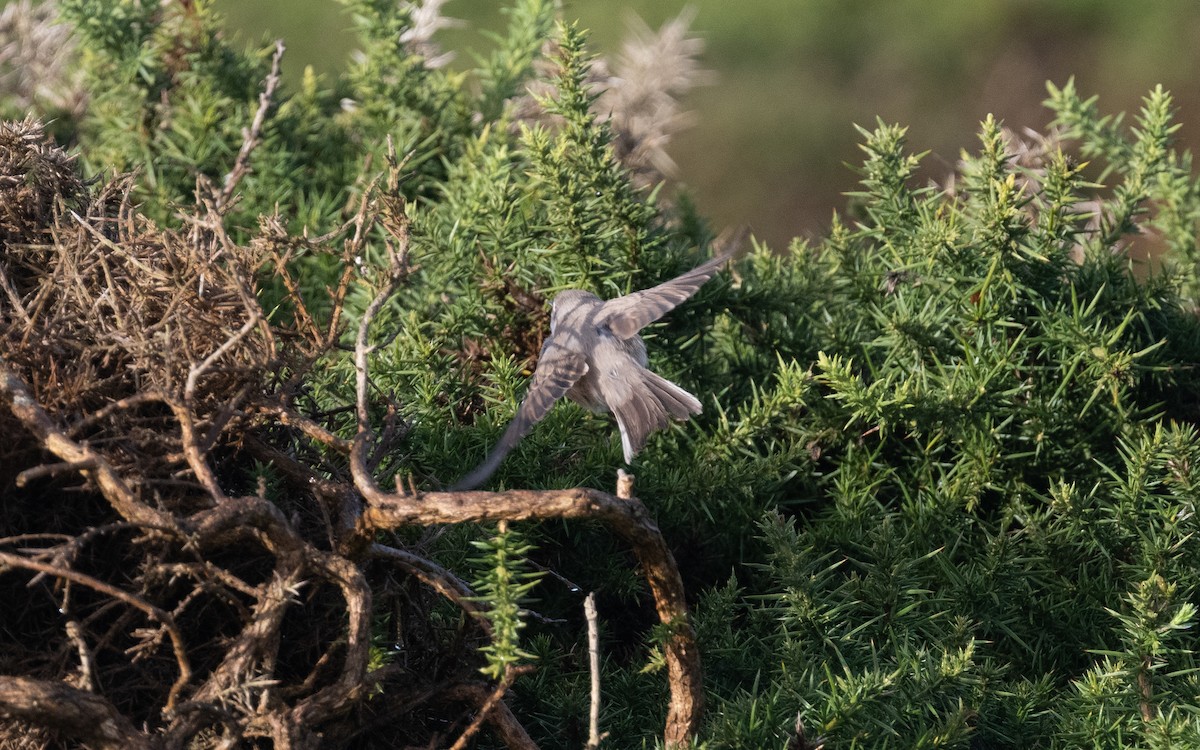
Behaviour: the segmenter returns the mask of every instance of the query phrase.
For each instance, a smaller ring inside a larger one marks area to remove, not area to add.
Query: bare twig
[[[215,198],[218,208],[227,205],[238,184],[249,170],[249,158],[261,141],[261,131],[264,124],[266,115],[272,103],[276,89],[281,79],[280,70],[281,59],[285,51],[285,46],[282,40],[277,39],[270,72],[264,82],[264,88],[260,94],[258,107],[250,127],[243,130],[243,142],[232,169],[224,178],[222,191]]]
[[[203,585],[214,588],[225,587],[249,597],[257,597],[260,591],[232,573],[203,558],[193,563],[163,563],[155,566],[155,570],[172,576],[179,575],[184,575],[194,579]]]
[[[57,533],[29,533],[0,538],[0,545],[20,544],[35,541],[48,541],[71,542],[77,538],[67,534]]]
[[[532,667],[528,665],[515,667],[510,665],[506,668],[504,676],[479,707],[474,718],[455,743],[451,745],[450,750],[465,750],[469,742],[492,712],[519,675],[532,671]]]
[[[42,478],[55,476],[64,473],[80,472],[84,470],[95,468],[95,462],[90,459],[78,462],[65,462],[50,464],[45,464],[25,470],[18,474],[15,483],[18,488],[24,487],[31,481]]]
[[[285,254],[281,255],[275,245],[271,243],[271,254],[275,273],[282,282],[292,303],[292,307],[301,327],[308,331],[311,343],[319,349],[327,344],[326,338],[313,318],[304,299],[298,284],[288,266],[292,256],[291,247]],[[282,236],[287,237],[276,215],[269,218],[260,218],[260,224],[268,222],[267,226]]]
[[[599,731],[599,720],[601,695],[599,645],[598,616],[595,601],[595,593],[591,591],[586,598],[584,604],[585,616],[587,623],[589,658],[590,686],[589,735],[587,750],[596,750],[605,735],[601,735]]]
[[[20,298],[7,275],[2,267],[0,267],[0,287],[5,293],[13,310],[19,315],[24,322],[28,325],[32,323],[30,316],[26,311]]]
[[[79,465],[88,464],[93,468],[82,469],[81,473],[94,479],[115,510],[127,520],[143,526],[159,528],[175,528],[176,524],[171,516],[140,501],[131,488],[106,460],[94,451],[73,441],[55,424],[42,406],[33,398],[25,384],[10,369],[4,357],[0,354],[0,397],[8,401],[12,413],[34,436],[44,448],[67,463]]]
[[[195,392],[197,380],[204,373],[220,358],[236,345],[257,326],[261,319],[261,313],[256,309],[252,309],[248,318],[241,329],[224,341],[217,349],[212,352],[199,364],[190,368],[186,380],[184,392],[184,403],[191,408]]]
[[[343,243],[341,259],[342,272],[339,278],[337,287],[327,290],[331,298],[331,309],[330,318],[323,341],[323,346],[331,346],[338,342],[341,331],[341,320],[344,310],[344,302],[356,270],[355,258],[361,247],[351,242]],[[344,232],[352,223],[347,222],[339,231]],[[360,205],[360,213],[366,205],[365,202]],[[353,223],[358,226],[357,222]]]
[[[160,623],[171,640],[175,657],[180,674],[169,691],[164,711],[170,713],[181,690],[191,678],[191,667],[182,638],[173,618],[170,614],[142,599],[91,576],[70,569],[28,559],[18,555],[0,552],[0,564],[37,571],[80,584],[132,606]]]
[[[498,701],[486,717],[497,737],[511,750],[538,750],[538,746],[515,717],[504,701]],[[442,692],[446,697],[458,700],[467,700],[479,705],[483,704],[491,693],[485,685],[474,683],[459,683]]]
[[[486,618],[484,608],[471,598],[475,595],[465,583],[451,572],[431,561],[409,552],[381,544],[375,543],[370,546],[368,554],[397,564],[442,595],[453,602],[474,619],[490,634],[490,621]]]
[[[83,417],[69,427],[65,434],[73,438],[83,430],[107,418],[116,412],[134,408],[146,403],[161,401],[161,395],[152,392],[143,391],[110,403],[94,412]]]
[[[229,337],[200,363],[189,368],[183,393],[183,402],[167,398],[167,402],[175,414],[180,426],[182,447],[185,458],[195,477],[208,492],[212,502],[219,502],[227,498],[221,489],[216,477],[207,461],[205,448],[196,432],[194,400],[198,378],[251,331],[262,320],[258,310],[252,310],[241,329]]]
[[[135,257],[125,249],[108,238],[89,221],[74,211],[70,211],[71,215],[81,227],[99,243],[142,271],[149,277],[155,276],[155,271]]]

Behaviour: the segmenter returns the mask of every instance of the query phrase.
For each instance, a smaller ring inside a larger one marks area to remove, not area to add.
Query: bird
[[[528,389],[510,424],[484,461],[450,488],[454,491],[472,490],[483,484],[529,431],[564,396],[594,412],[611,412],[617,420],[626,465],[632,462],[652,432],[668,427],[670,419],[684,421],[702,412],[700,400],[684,389],[648,369],[647,351],[639,332],[691,297],[735,255],[746,230],[741,229],[723,243],[724,251],[692,270],[649,289],[605,301],[590,292],[574,289],[561,291],[553,298],[549,336],[545,339]]]

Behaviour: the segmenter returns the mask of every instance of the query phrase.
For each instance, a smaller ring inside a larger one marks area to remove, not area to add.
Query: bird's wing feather
[[[584,355],[568,346],[567,336],[561,335],[551,335],[544,344],[536,369],[525,397],[505,432],[484,461],[474,470],[451,488],[455,491],[462,491],[476,488],[487,480],[507,455],[537,422],[541,420],[559,399],[589,371]]]
[[[646,290],[607,301],[596,319],[597,325],[607,325],[610,331],[620,339],[629,339],[646,326],[656,321],[696,293],[700,287],[714,276],[721,266],[737,254],[747,233],[746,228],[739,228],[728,237],[723,235],[718,241],[722,248],[720,253],[701,265],[673,279]]]

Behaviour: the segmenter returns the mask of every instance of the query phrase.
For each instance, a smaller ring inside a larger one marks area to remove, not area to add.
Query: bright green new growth
[[[480,649],[488,662],[479,670],[494,679],[506,678],[509,669],[522,661],[534,657],[519,647],[519,636],[525,625],[522,618],[526,613],[523,604],[544,573],[525,571],[525,556],[534,548],[523,540],[520,534],[504,525],[489,539],[472,541],[472,545],[482,553],[470,560],[482,570],[474,585],[480,602],[489,607],[485,615],[492,625],[491,643]]]
[[[1173,149],[1170,96],[1156,88],[1130,129],[1067,86],[1050,88],[1051,135],[1023,140],[989,117],[953,176],[927,176],[896,125],[864,130],[862,188],[822,238],[757,251],[648,333],[653,368],[702,399],[700,418],[653,438],[635,466],[639,491],[674,546],[691,593],[711,704],[701,739],[711,747],[802,747],[792,731],[799,711],[810,743],[821,735],[830,747],[1192,747],[1200,745],[1195,637],[1200,548],[1195,505],[1200,476],[1197,395],[1200,194],[1188,154]],[[430,68],[399,39],[410,19],[391,2],[350,0],[364,53],[342,78],[282,87],[227,222],[249,242],[261,216],[277,213],[294,235],[340,226],[381,171],[388,136],[409,161],[404,189],[412,221],[412,276],[375,330],[382,347],[371,362],[376,417],[396,405],[407,432],[376,475],[410,474],[425,489],[454,481],[483,457],[518,405],[548,322],[547,299],[560,288],[584,287],[610,298],[674,276],[703,256],[713,233],[685,207],[636,189],[611,150],[612,131],[595,114],[583,31],[554,23],[552,2],[517,1],[499,48],[470,75]],[[590,524],[553,524],[516,529],[448,528],[421,549],[475,584],[494,632],[470,666],[496,678],[534,653],[537,672],[516,682],[513,710],[544,747],[578,747],[588,688],[578,592],[543,581],[538,622],[522,619],[534,580],[521,565],[527,557],[604,599],[603,727],[617,747],[650,742],[661,730],[662,678],[643,672],[655,644],[642,588],[624,549]],[[63,0],[63,13],[79,30],[83,67],[96,95],[74,128],[81,154],[94,174],[133,170],[148,214],[169,224],[201,176],[219,185],[232,166],[270,65],[267,55],[247,56],[219,42],[205,5]],[[556,407],[499,469],[491,487],[610,487],[621,453],[610,422],[569,404]],[[353,364],[345,351],[331,351],[306,378],[300,405],[316,413],[352,404]],[[294,242],[293,273],[309,299],[338,282],[337,260]],[[536,117],[517,117],[512,103],[541,66],[553,69]],[[381,236],[360,260],[363,275],[376,273]],[[1129,261],[1130,252],[1156,254],[1152,269]],[[414,610],[403,617],[428,622],[446,613]],[[346,313],[356,319],[369,300],[353,297]],[[432,646],[460,659],[450,635]]]

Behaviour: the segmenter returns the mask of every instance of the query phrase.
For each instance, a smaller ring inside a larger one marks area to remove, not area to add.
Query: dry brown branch
[[[226,570],[206,560],[201,559],[194,563],[164,563],[156,566],[157,571],[172,576],[182,575],[190,577],[201,583],[218,587],[222,590],[227,589],[240,593],[248,597],[254,597],[258,595],[258,589],[250,585],[240,578]]]
[[[271,257],[278,276],[284,285],[301,328],[308,332],[309,337],[315,344],[320,345],[324,340],[324,336],[303,301],[303,295],[289,267],[293,250],[290,246],[286,254],[281,256],[273,242],[270,246]],[[279,226],[277,217],[272,217],[271,221],[275,222],[279,232],[283,234],[283,227]]]
[[[105,698],[58,681],[33,679],[17,676],[0,676],[0,717],[25,720],[39,725],[51,726],[63,734],[97,748],[110,748],[114,750],[151,750],[154,746],[149,737],[140,731]]]
[[[240,329],[225,340],[200,363],[189,368],[183,390],[182,402],[168,398],[167,403],[175,414],[180,426],[184,456],[195,477],[206,489],[211,500],[219,502],[226,498],[205,457],[207,450],[204,444],[212,440],[200,441],[196,433],[195,421],[196,407],[195,403],[197,380],[219,359],[230,351],[256,327],[261,319],[257,309],[252,309],[249,317]]]
[[[544,519],[589,519],[605,522],[632,547],[649,585],[659,619],[672,632],[665,649],[671,698],[664,737],[668,746],[686,744],[698,727],[703,698],[699,655],[687,610],[684,588],[673,556],[644,505],[637,498],[623,499],[588,488],[543,491],[513,490],[502,492],[436,492],[413,495],[381,492],[361,465],[361,451],[357,443],[350,463],[358,486],[368,503],[360,519],[359,533],[365,535],[406,526]]]
[[[488,720],[497,737],[511,750],[538,750],[538,746],[529,735],[506,703],[502,701],[488,714]]]
[[[224,342],[201,363],[190,368],[185,382],[184,395],[185,403],[191,407],[195,396],[196,384],[198,377],[206,372],[214,363],[228,352],[249,334],[252,329],[257,326],[261,318],[256,308],[254,309],[244,325]]]
[[[300,583],[299,570],[293,569],[281,572],[277,570],[269,581],[260,586],[255,607],[242,631],[225,651],[225,657],[221,664],[213,670],[205,682],[193,695],[192,703],[213,701],[232,690],[242,688],[253,681],[255,676],[269,671],[276,657],[280,624]],[[246,688],[257,694],[271,686],[259,680],[259,689]]]
[[[21,489],[34,480],[66,473],[74,473],[95,467],[94,462],[85,461],[77,463],[65,463],[45,464],[22,471],[16,478],[16,486]]]
[[[18,315],[27,327],[31,325],[32,321],[25,309],[21,300],[7,275],[1,267],[0,269],[0,288],[4,291],[10,306]]]
[[[344,454],[348,454],[353,443],[336,435],[310,418],[276,404],[264,404],[256,407],[255,411],[260,414],[271,416],[282,425],[295,427],[312,440]]]
[[[195,536],[209,544],[234,544],[247,536],[253,536],[279,559],[303,566],[303,570],[340,588],[346,607],[347,630],[342,672],[332,683],[297,703],[290,713],[291,719],[301,726],[311,726],[344,710],[361,697],[369,656],[370,637],[371,591],[357,566],[341,556],[319,551],[297,534],[277,506],[270,502],[256,497],[228,498],[210,510],[199,513],[193,518]],[[244,673],[247,662],[239,655],[239,661],[230,663],[226,671],[231,674]],[[256,631],[243,631],[247,638],[245,649],[262,648],[255,640]]]
[[[86,586],[114,599],[121,601],[141,611],[149,617],[159,622],[170,638],[179,672],[179,676],[172,685],[168,694],[164,710],[168,713],[172,710],[180,692],[191,678],[191,669],[185,644],[173,617],[168,613],[136,596],[130,594],[93,577],[70,569],[32,560],[16,555],[0,552],[0,565],[12,566],[36,571]]]
[[[276,89],[281,79],[280,68],[282,57],[286,49],[282,40],[276,40],[270,72],[264,82],[263,90],[260,94],[258,108],[249,128],[243,130],[243,142],[230,172],[225,176],[221,192],[214,197],[218,208],[228,204],[241,180],[249,170],[249,159],[254,150],[261,141],[261,131],[264,124],[266,115],[273,101]]]
[[[369,549],[370,555],[393,562],[454,603],[475,620],[490,634],[491,629],[490,622],[484,615],[484,608],[472,598],[474,594],[466,583],[452,573],[433,562],[407,551],[374,542]]]
[[[54,423],[39,403],[34,399],[25,385],[10,369],[4,357],[0,355],[0,396],[6,400],[12,413],[44,448],[67,463],[92,467],[83,470],[83,474],[93,479],[118,512],[128,521],[150,527],[173,527],[173,518],[141,502],[125,480],[96,452],[71,440]]]
[[[464,750],[482,725],[489,717],[510,688],[514,680],[520,675],[532,671],[532,666],[514,667],[510,665],[506,668],[504,676],[482,702],[470,724],[466,727],[454,744],[450,746],[450,750]]]
[[[513,714],[506,703],[502,700],[497,702],[485,718],[498,739],[511,750],[538,750],[538,746]],[[436,692],[438,696],[479,706],[483,705],[494,692],[494,688],[486,684],[478,682],[462,682]]]
[[[74,438],[82,431],[107,419],[116,412],[133,408],[148,403],[161,400],[161,395],[153,393],[141,392],[128,397],[116,400],[76,421],[66,432],[69,437]]]

